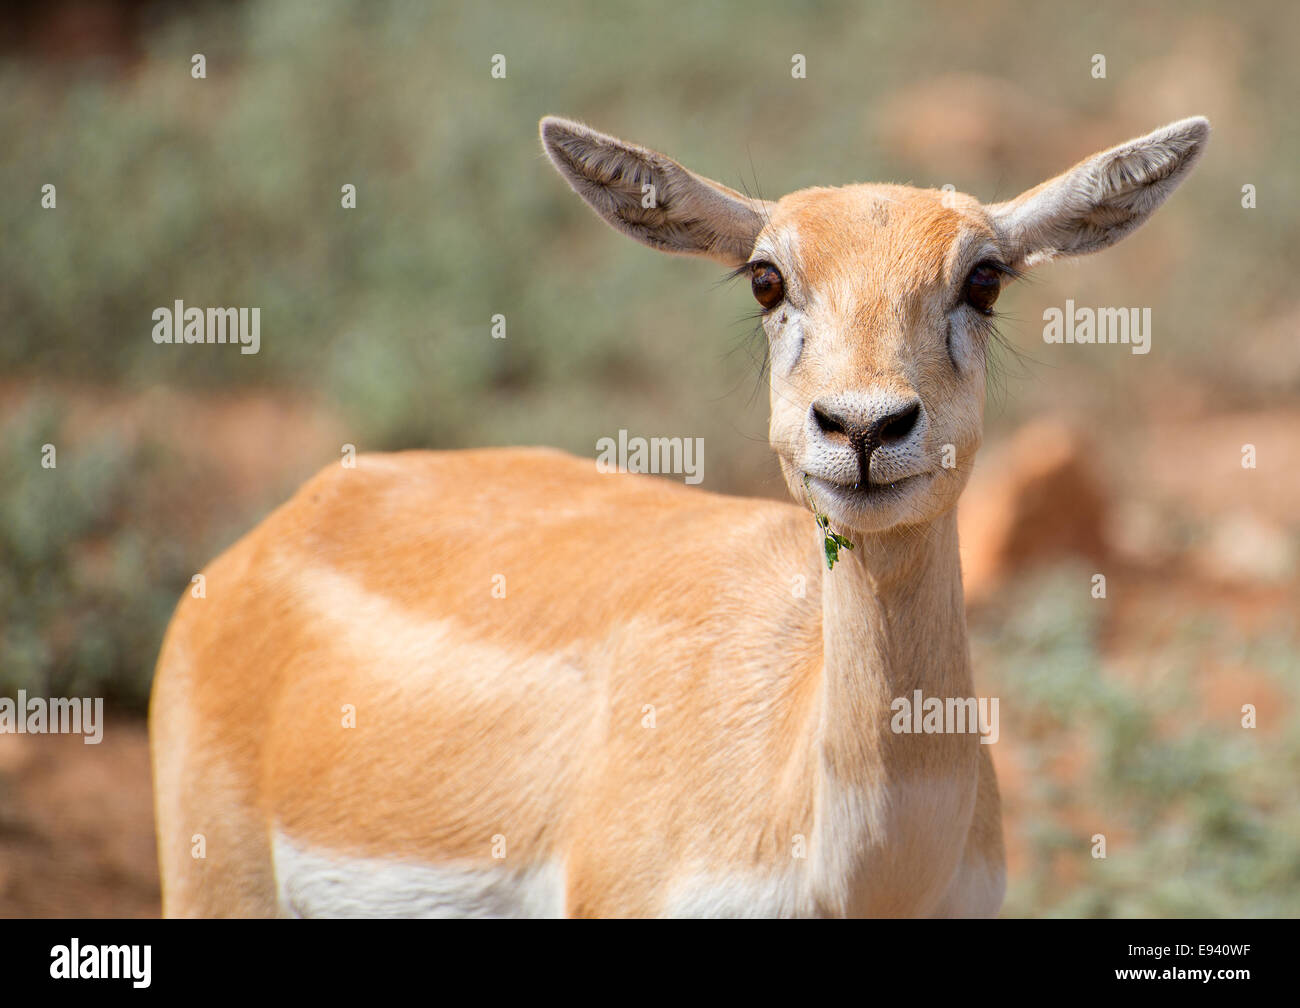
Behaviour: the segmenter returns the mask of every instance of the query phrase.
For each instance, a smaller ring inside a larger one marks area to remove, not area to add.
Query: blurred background
[[[768,199],[807,185],[888,180],[1006,200],[1091,153],[1180,117],[1204,113],[1215,126],[1207,157],[1151,223],[1105,255],[1047,266],[1005,293],[983,452],[960,513],[978,691],[1001,698],[1001,741],[993,747],[1004,796],[1010,879],[1007,916],[1291,916],[1300,912],[1300,724],[1296,676],[1300,643],[1300,218],[1297,214],[1300,7],[1292,3],[748,3],[695,5],[312,2],[162,3],[51,0],[5,4],[0,89],[0,695],[105,696],[111,718],[101,746],[61,736],[0,736],[0,916],[147,916],[159,912],[144,715],[154,660],[168,615],[192,575],[350,442],[361,450],[541,443],[593,457],[597,438],[618,432],[704,437],[706,490],[785,497],[767,442],[763,352],[747,293],[710,263],[659,256],[608,230],[570,193],[539,152],[537,118],[557,112],[664,151],[701,173]],[[179,298],[191,306],[261,306],[261,352],[154,345],[151,312]],[[1152,350],[1043,344],[1042,311],[1074,303],[1152,308]],[[57,469],[40,466],[45,443],[57,445]],[[493,315],[506,316],[507,339],[490,338]],[[1241,727],[1242,705],[1256,705],[1258,727]],[[1107,859],[1090,856],[1095,833],[1107,836]],[[343,185],[356,185],[356,209],[339,206]],[[1257,469],[1242,469],[1242,445],[1256,446]],[[206,80],[190,76],[194,53],[206,57]],[[1091,597],[1096,572],[1107,575],[1107,598]],[[43,185],[56,186],[57,208],[41,208]],[[793,54],[806,57],[807,78],[791,77]],[[506,56],[506,78],[491,77],[493,55]]]

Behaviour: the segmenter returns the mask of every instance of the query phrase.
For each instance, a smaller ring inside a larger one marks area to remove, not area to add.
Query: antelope
[[[1205,118],[1188,118],[1095,155],[1009,201],[986,205],[967,195],[890,184],[808,189],[766,202],[695,174],[666,156],[559,117],[540,121],[543,150],[575,193],[614,228],[660,251],[710,258],[749,279],[770,351],[770,443],[795,503],[727,497],[540,448],[360,454],[352,468],[332,463],[207,568],[205,598],[183,597],[162,645],[149,713],[165,915],[182,916],[993,916],[1006,883],[999,794],[987,746],[974,733],[899,733],[890,722],[895,697],[973,697],[955,509],[981,442],[986,362],[1000,288],[1039,262],[1103,250],[1139,226],[1186,177],[1209,138]],[[829,563],[829,534],[844,546]]]

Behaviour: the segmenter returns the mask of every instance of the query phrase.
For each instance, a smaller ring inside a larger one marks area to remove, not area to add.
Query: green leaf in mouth
[[[839,549],[845,549],[853,550],[854,546],[848,538],[830,529],[828,516],[818,510],[811,490],[809,474],[805,474],[803,480],[808,499],[815,517],[816,522],[823,535],[823,547],[828,569],[832,570],[839,557]]]

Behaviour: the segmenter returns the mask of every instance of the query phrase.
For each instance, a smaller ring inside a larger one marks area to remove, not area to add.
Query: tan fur
[[[160,852],[167,915],[268,915],[280,912],[272,837],[333,856],[512,873],[559,865],[567,915],[656,915],[684,906],[745,913],[709,893],[742,884],[769,894],[763,912],[808,915],[994,914],[1001,900],[1002,844],[997,789],[986,747],[973,735],[899,735],[890,730],[890,701],[919,687],[928,696],[975,696],[966,640],[954,508],[980,441],[984,349],[951,297],[981,255],[1025,261],[1036,233],[1058,235],[1065,225],[1033,219],[1031,201],[1016,203],[1013,225],[970,198],[884,185],[807,190],[761,205],[653,153],[559,119],[542,123],[548,150],[577,192],[616,226],[653,246],[735,262],[755,252],[780,263],[791,299],[765,322],[776,353],[801,326],[800,359],[772,375],[772,440],[796,500],[803,501],[802,472],[827,450],[808,421],[810,402],[833,393],[852,405],[919,398],[925,415],[909,454],[880,455],[881,472],[955,445],[961,464],[926,472],[900,500],[866,510],[818,500],[856,545],[828,572],[810,513],[801,506],[721,497],[645,476],[597,473],[594,464],[541,448],[361,456],[355,470],[331,465],[206,570],[206,598],[184,597],[163,643],[151,711]],[[628,203],[644,177],[668,197],[657,213],[638,216]],[[965,356],[954,365],[946,340],[957,325]],[[190,856],[195,834],[206,838],[206,859]],[[355,706],[356,727],[342,726],[345,705]],[[504,576],[506,598],[493,597],[495,576]]]

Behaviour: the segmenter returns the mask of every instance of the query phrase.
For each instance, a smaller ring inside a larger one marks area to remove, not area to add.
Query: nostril
[[[824,433],[848,436],[849,432],[844,422],[835,416],[819,403],[813,403],[812,408],[813,416],[820,430]]]
[[[906,408],[883,419],[879,429],[879,440],[882,445],[894,444],[908,437],[915,427],[920,415],[920,402],[918,401]]]

